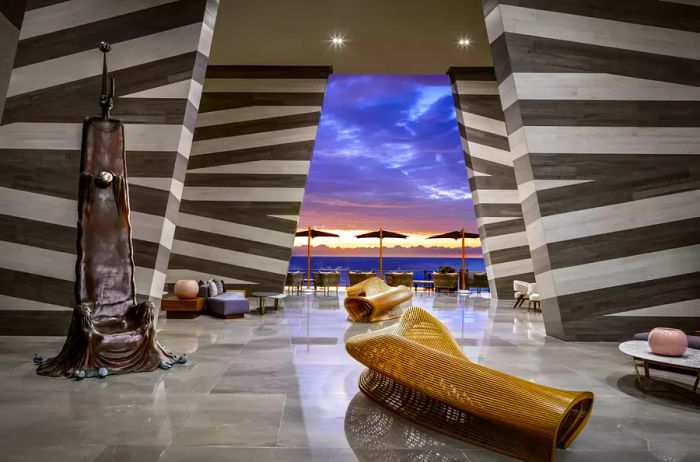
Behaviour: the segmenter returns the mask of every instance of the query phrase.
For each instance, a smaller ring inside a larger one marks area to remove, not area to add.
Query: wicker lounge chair
[[[442,290],[452,291],[457,290],[458,285],[459,273],[443,273],[433,272],[432,276],[434,287],[435,292],[438,292]]]
[[[385,278],[388,285],[394,287],[402,285],[410,288],[413,283],[413,272],[391,272],[385,274]]]
[[[363,281],[375,276],[375,272],[360,272],[350,271],[348,275],[349,286],[353,286]]]
[[[335,287],[337,295],[339,290],[340,278],[340,273],[336,271],[322,271],[313,273],[313,277],[314,287],[315,290],[322,289],[326,294],[330,292],[330,287]]]
[[[304,280],[304,273],[299,271],[294,272],[288,272],[286,277],[285,284],[289,291],[291,292],[295,290],[299,293],[303,284]]]
[[[388,286],[383,280],[373,277],[347,289],[347,296],[344,301],[344,305],[349,315],[349,320],[357,322],[376,322],[399,317],[403,309],[409,307],[413,296],[411,289],[405,286],[393,287]]]
[[[417,307],[406,309],[400,322],[390,327],[352,337],[346,343],[346,349],[351,356],[369,368],[360,375],[359,385],[361,390],[374,400],[404,417],[433,429],[477,445],[528,461],[553,461],[556,448],[566,448],[574,441],[589,419],[594,397],[590,392],[567,391],[536,384],[471,362],[462,352],[460,347],[443,324],[427,312]]]
[[[470,287],[473,287],[477,289],[477,293],[481,293],[481,289],[489,289],[487,276],[485,272],[474,272],[469,274]]]

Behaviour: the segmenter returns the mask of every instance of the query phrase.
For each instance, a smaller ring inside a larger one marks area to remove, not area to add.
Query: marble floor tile
[[[49,357],[61,349],[62,337],[0,337],[0,416],[0,433],[4,445],[0,461],[58,460],[71,462],[112,461],[274,461],[484,462],[513,460],[416,425],[379,406],[360,392],[356,383],[363,367],[345,353],[344,342],[354,335],[393,325],[396,320],[373,324],[348,323],[340,294],[288,296],[281,310],[246,315],[243,319],[225,320],[203,316],[193,320],[158,319],[159,341],[173,352],[188,354],[188,363],[170,370],[79,381],[37,376],[31,359],[35,352]],[[565,342],[546,336],[541,314],[512,309],[512,304],[479,297],[418,293],[413,302],[437,316],[452,332],[465,354],[473,361],[539,383],[562,388],[594,391],[596,399],[589,425],[569,449],[558,451],[557,460],[567,462],[609,461],[614,462],[640,461],[691,462],[700,460],[700,405],[683,395],[665,392],[643,393],[636,387],[631,362],[613,343]],[[688,389],[692,378],[654,371],[651,375]]]

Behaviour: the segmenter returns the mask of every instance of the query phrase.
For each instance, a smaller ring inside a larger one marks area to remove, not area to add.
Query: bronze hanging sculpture
[[[109,79],[106,57],[112,46],[102,41],[98,47],[103,53],[102,94],[100,98],[101,116],[86,117],[83,124],[78,207],[79,211],[75,291],[76,303],[66,342],[58,356],[45,361],[38,354],[34,359],[40,375],[73,377],[79,378],[148,371],[158,368],[169,369],[173,363],[185,363],[186,356],[177,357],[163,348],[157,340],[155,326],[156,310],[150,299],[137,304],[134,276],[133,249],[131,235],[123,123],[109,117],[113,106],[115,82]]]

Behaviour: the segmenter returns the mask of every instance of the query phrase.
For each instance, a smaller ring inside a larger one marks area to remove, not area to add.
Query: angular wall
[[[328,76],[332,72],[330,67],[276,66],[210,66],[207,71],[194,140],[185,183],[173,250],[167,278],[169,285],[182,278],[200,279],[212,277],[225,280],[229,286],[250,291],[282,291],[289,261],[318,125]]]
[[[10,1],[0,1],[0,118],[2,117],[7,90],[13,66],[19,34],[23,19],[26,5],[26,0],[14,0]]]
[[[448,70],[451,81],[454,101],[468,177],[480,235],[490,290],[493,297],[502,299],[513,298],[513,280],[535,281],[519,196],[513,168],[513,155],[510,150],[503,110],[501,106],[494,69],[482,67],[456,67]]]
[[[83,115],[99,113],[101,55],[95,46],[103,39],[113,44],[108,63],[116,79],[117,95],[113,117],[126,122],[126,146],[130,180],[131,215],[135,253],[137,293],[158,302],[161,297],[206,66],[218,4],[216,0],[69,1],[29,0],[21,30],[0,130],[0,334],[65,334],[74,301],[73,288],[74,275],[80,135]]]
[[[601,0],[560,1],[548,0],[486,0],[483,5],[515,169],[533,262],[548,334],[571,340],[616,340],[659,325],[700,330],[700,6],[665,1]]]

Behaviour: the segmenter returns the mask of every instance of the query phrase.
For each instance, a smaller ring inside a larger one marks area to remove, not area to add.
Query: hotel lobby
[[[0,358],[3,461],[272,461],[700,461],[700,241],[700,3],[694,0],[443,0],[304,0],[0,0]],[[389,118],[405,140],[371,147],[367,127]],[[410,108],[391,98],[372,100],[362,88],[414,91]],[[323,263],[335,241],[369,265]],[[450,258],[418,268],[404,263],[440,247]],[[450,172],[427,169],[446,164],[440,142],[455,141]],[[421,190],[427,201],[394,202],[412,189]],[[343,167],[320,168],[333,155]],[[327,143],[330,128],[344,149]],[[418,129],[423,120],[434,124],[434,133]],[[365,116],[373,106],[383,112],[376,119]],[[424,167],[431,183],[417,183]]]

